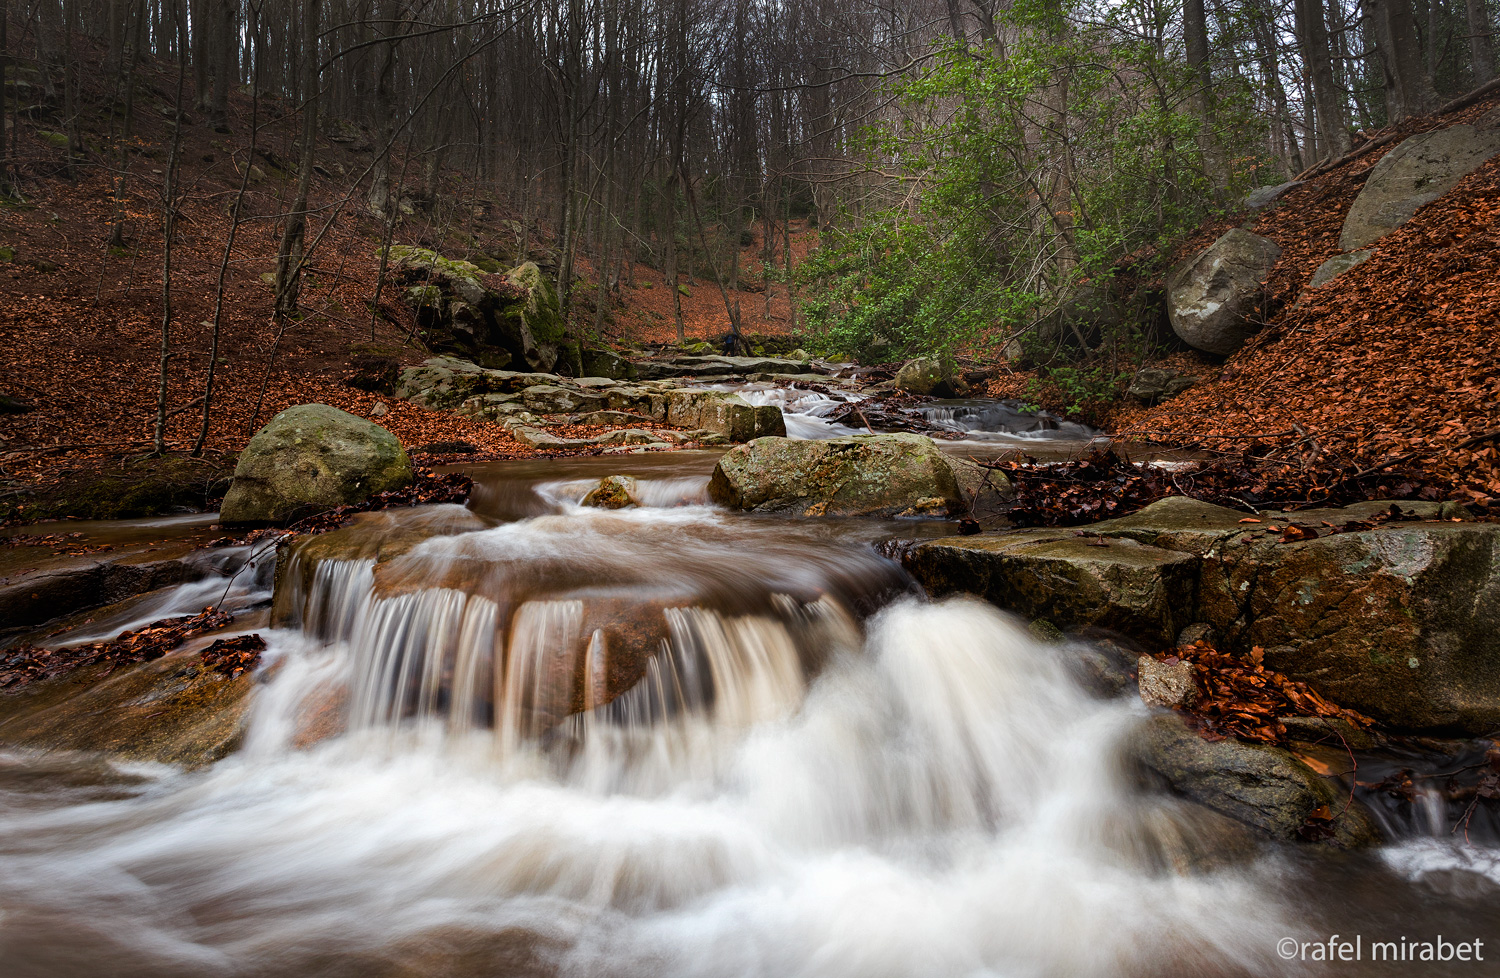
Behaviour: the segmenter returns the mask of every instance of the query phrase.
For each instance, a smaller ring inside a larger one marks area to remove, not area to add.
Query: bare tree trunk
[[[315,147],[318,128],[319,76],[319,58],[318,49],[320,0],[305,0],[303,8],[304,48],[304,89],[302,141],[296,193],[278,253],[276,276],[276,313],[287,317],[296,312],[300,290],[308,201],[315,157]]]
[[[6,138],[8,130],[6,123],[4,97],[6,77],[9,63],[9,51],[7,30],[8,14],[8,0],[0,0],[0,197],[8,197],[16,195],[15,180]]]
[[[165,431],[169,382],[170,336],[173,311],[171,298],[173,245],[177,189],[177,175],[184,123],[183,99],[186,74],[186,27],[185,18],[180,3],[174,11],[177,20],[178,50],[178,69],[174,102],[173,134],[163,193],[163,246],[162,313],[159,358],[159,382],[153,438],[153,452],[158,455],[165,453]]]
[[[1466,0],[1466,10],[1469,39],[1475,82],[1482,85],[1495,78],[1495,59],[1493,41],[1493,26],[1485,0]]]
[[[1295,0],[1295,19],[1312,90],[1321,158],[1335,158],[1349,151],[1351,144],[1348,128],[1340,111],[1341,95],[1334,81],[1328,32],[1321,0]]]
[[[1438,98],[1430,78],[1424,69],[1420,44],[1410,0],[1364,0],[1378,56],[1384,71],[1387,115],[1390,121],[1395,122],[1433,111],[1438,105]]]

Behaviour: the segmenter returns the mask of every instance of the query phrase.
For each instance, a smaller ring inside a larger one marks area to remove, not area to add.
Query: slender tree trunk
[[[176,10],[178,42],[178,67],[174,104],[173,134],[163,193],[162,315],[160,336],[158,393],[153,438],[153,450],[158,455],[165,453],[165,432],[169,383],[170,341],[172,314],[172,266],[177,188],[177,175],[184,122],[183,100],[186,75],[186,29],[185,18],[180,6]]]
[[[1387,115],[1390,121],[1396,122],[1433,111],[1438,105],[1438,98],[1431,80],[1423,66],[1422,53],[1410,0],[1364,0],[1379,60],[1384,72]]]
[[[1493,40],[1494,29],[1485,0],[1466,0],[1466,13],[1470,50],[1475,82],[1481,85],[1495,78],[1495,58]]]
[[[313,173],[318,122],[319,82],[319,58],[318,49],[320,0],[305,0],[303,7],[304,48],[303,119],[301,152],[296,193],[279,249],[276,276],[276,312],[283,316],[289,316],[297,310],[300,291],[308,201]]]
[[[1321,0],[1295,0],[1295,18],[1312,89],[1321,157],[1332,159],[1349,151],[1351,144],[1347,126],[1340,108],[1342,98],[1334,80],[1328,32]]]

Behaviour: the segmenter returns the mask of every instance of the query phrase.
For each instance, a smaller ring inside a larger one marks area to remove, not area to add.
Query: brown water
[[[1500,974],[1500,848],[1410,826],[1411,839],[1355,856],[1273,845],[1247,852],[1216,818],[1144,787],[1121,750],[1144,711],[1138,702],[1095,700],[1072,680],[1065,647],[1037,645],[1014,621],[978,601],[927,602],[872,542],[949,532],[946,523],[787,520],[726,514],[703,501],[712,454],[674,454],[478,465],[473,505],[390,513],[361,526],[369,544],[416,532],[422,542],[379,564],[360,557],[318,564],[270,639],[268,680],[257,693],[243,750],[208,769],[192,772],[61,755],[0,754],[0,976],[851,976],[1091,976]],[[1485,940],[1486,962],[1440,965],[1285,961],[1277,944],[1329,939],[1363,940]],[[590,481],[620,472],[641,477],[648,508],[610,513],[575,505]],[[264,599],[263,588],[241,581],[240,601]]]

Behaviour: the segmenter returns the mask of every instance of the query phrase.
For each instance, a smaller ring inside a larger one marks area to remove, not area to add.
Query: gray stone
[[[540,414],[561,414],[603,409],[608,403],[606,394],[557,385],[539,385],[527,388],[522,393],[522,402],[532,412]]]
[[[1169,321],[1181,340],[1197,349],[1223,356],[1234,354],[1257,329],[1264,298],[1264,286],[1281,254],[1281,247],[1269,239],[1234,228],[1190,260],[1172,270],[1167,279]]]
[[[1193,663],[1184,660],[1168,663],[1143,654],[1137,661],[1138,686],[1140,698],[1148,707],[1177,708],[1192,706],[1198,699],[1198,690]]]
[[[1199,383],[1199,378],[1168,369],[1147,367],[1137,371],[1127,391],[1128,395],[1135,397],[1149,404],[1153,404],[1186,391]]]
[[[1329,844],[1345,849],[1376,845],[1382,840],[1374,819],[1359,801],[1349,801],[1348,788],[1335,779],[1322,777],[1285,750],[1270,746],[1245,744],[1231,739],[1208,742],[1189,729],[1179,713],[1160,713],[1143,722],[1132,741],[1132,757],[1161,778],[1173,790],[1278,840],[1304,840],[1310,816],[1324,813],[1331,818]]]
[[[1256,210],[1264,208],[1278,201],[1287,193],[1303,185],[1304,181],[1298,181],[1294,180],[1273,186],[1261,187],[1250,192],[1245,199],[1244,205],[1247,210]]]
[[[1323,263],[1316,269],[1308,283],[1307,288],[1320,288],[1326,285],[1345,272],[1361,264],[1372,256],[1370,248],[1334,256]]]
[[[251,439],[239,457],[232,485],[221,506],[221,519],[227,523],[277,523],[344,505],[362,502],[373,494],[404,487],[413,481],[412,467],[397,437],[377,425],[327,405],[309,404],[290,408],[277,415]]]
[[[786,512],[806,516],[939,516],[968,513],[969,501],[949,459],[930,438],[906,433],[857,436],[824,440],[798,440],[764,436],[724,454],[716,467],[708,487],[716,502],[738,509],[765,512]]]
[[[1191,555],[1142,544],[1130,539],[1109,540],[1104,547],[1069,530],[1035,530],[940,539],[919,544],[905,556],[904,565],[931,594],[969,592],[1028,618],[1044,618],[1065,629],[1101,627],[1159,645],[1169,642],[1194,616],[1194,592],[1199,560]]]
[[[1339,244],[1341,250],[1347,252],[1365,247],[1406,222],[1423,206],[1443,196],[1463,179],[1500,150],[1500,130],[1457,125],[1410,137],[1388,153],[1374,166],[1346,218]]]

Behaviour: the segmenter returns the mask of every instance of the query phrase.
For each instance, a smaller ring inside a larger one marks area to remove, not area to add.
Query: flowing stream
[[[0,975],[30,976],[810,976],[1003,976],[1400,975],[1413,964],[1302,964],[1278,956],[1279,940],[1499,937],[1500,849],[1412,827],[1407,840],[1361,855],[1253,843],[1226,821],[1150,787],[1125,758],[1125,744],[1146,711],[1135,698],[1095,699],[1072,676],[1067,647],[1038,645],[1016,621],[975,600],[930,601],[872,543],[948,532],[944,524],[782,520],[729,514],[706,502],[709,453],[478,465],[472,503],[387,514],[345,532],[371,549],[290,569],[263,671],[241,751],[195,772],[60,754],[0,753]],[[640,477],[645,508],[606,513],[576,505],[591,481],[622,470]],[[1495,974],[1494,965],[1423,965],[1423,974]],[[265,579],[235,581],[237,602],[265,602]],[[402,539],[400,556],[374,556]],[[184,584],[178,603],[202,600]]]

